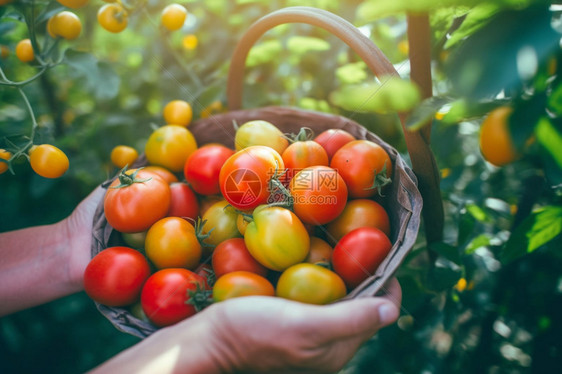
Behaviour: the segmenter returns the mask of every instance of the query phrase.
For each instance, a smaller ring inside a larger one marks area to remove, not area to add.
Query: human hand
[[[279,298],[256,297],[231,299],[212,306],[202,314],[206,314],[213,329],[211,354],[224,372],[245,372],[289,373],[300,372],[334,372],[342,368],[351,358],[360,346],[381,328],[394,322],[398,318],[401,301],[401,288],[396,279],[391,279],[386,288],[387,294],[383,297],[366,297],[341,302],[326,306],[315,306],[289,301]]]

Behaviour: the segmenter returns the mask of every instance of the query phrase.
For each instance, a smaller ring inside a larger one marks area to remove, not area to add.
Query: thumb
[[[366,338],[370,337],[380,329],[396,321],[399,315],[399,309],[394,303],[382,298],[365,297],[341,302],[324,307],[318,317],[322,317],[322,322],[331,328],[324,330],[325,334],[333,335],[330,338],[339,339],[357,335]]]

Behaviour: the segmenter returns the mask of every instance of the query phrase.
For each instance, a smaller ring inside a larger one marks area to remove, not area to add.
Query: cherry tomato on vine
[[[48,20],[47,25],[47,30],[51,37],[61,37],[67,40],[72,40],[77,38],[81,34],[82,28],[82,24],[80,20],[77,15],[69,11],[63,11],[56,14]]]
[[[356,140],[346,144],[335,153],[331,161],[330,166],[338,171],[347,185],[350,198],[355,198],[370,197],[381,191],[383,187],[391,182],[390,178],[392,174],[392,164],[389,156],[383,148],[374,142],[366,140]]]
[[[205,222],[202,229],[202,234],[210,234],[207,238],[203,240],[203,243],[216,246],[225,240],[241,236],[238,230],[236,222],[238,213],[226,200],[221,200],[211,205],[202,217],[202,221]]]
[[[344,130],[340,129],[328,129],[317,135],[314,140],[324,148],[328,156],[328,159],[331,160],[336,151],[346,144],[357,139],[354,136]]]
[[[521,156],[515,147],[509,129],[509,118],[513,110],[509,107],[503,106],[491,111],[482,123],[480,131],[480,148],[483,156],[487,161],[496,166],[503,166],[517,160]]]
[[[278,152],[271,148],[266,146],[251,146],[235,153],[235,154],[228,158],[221,169],[219,176],[220,189],[222,194],[229,203],[237,209],[245,211],[253,209],[259,205],[267,202],[270,195],[270,184],[273,177],[284,170],[284,164],[282,159]]]
[[[116,247],[110,247],[105,249],[94,256],[87,266],[84,273],[84,288],[89,297],[99,303],[109,306],[123,306],[132,304],[139,298],[143,285],[150,275],[150,267],[144,256],[136,250],[126,247],[118,246]]]
[[[141,302],[142,308],[149,320],[155,325],[160,327],[169,326],[196,314],[197,310],[195,306],[191,304],[192,298],[190,292],[195,292],[206,289],[206,280],[192,271],[181,268],[169,268],[160,270],[151,275],[145,283],[141,295]]]
[[[123,6],[117,3],[104,4],[98,11],[97,16],[98,23],[106,30],[113,33],[119,33],[123,31],[127,27],[128,23],[128,15],[127,11],[123,7]]]
[[[285,270],[279,278],[276,287],[276,295],[283,298],[310,304],[323,305],[333,302],[345,296],[347,292],[345,283],[338,274],[322,266],[308,263],[301,263],[292,266]]]
[[[16,46],[16,55],[18,59],[22,62],[29,62],[34,61],[35,57],[32,45],[30,39],[22,39]]]
[[[124,145],[118,145],[111,150],[110,158],[113,164],[120,169],[124,168],[126,166],[131,166],[138,157],[138,152],[132,147]]]
[[[168,212],[168,216],[181,217],[195,222],[199,213],[199,203],[197,198],[190,186],[185,183],[179,182],[170,184],[171,198],[170,207]]]
[[[57,178],[63,175],[69,169],[69,160],[65,153],[58,148],[49,144],[41,144],[43,145],[33,146],[29,151],[30,164],[32,168],[37,174],[46,178]]]
[[[165,125],[155,130],[149,137],[145,147],[145,154],[148,161],[152,164],[162,166],[174,172],[179,172],[183,170],[186,160],[197,148],[197,143],[192,133],[184,127],[177,125]]]
[[[232,238],[221,242],[214,250],[212,256],[212,267],[214,270],[216,277],[219,278],[223,275],[235,271],[248,271],[265,277],[269,271],[253,258],[246,246],[243,238]]]
[[[89,0],[57,0],[59,3],[65,6],[73,9],[77,9],[83,7],[88,4]]]
[[[253,146],[267,146],[272,148],[280,154],[288,147],[289,143],[282,132],[277,127],[271,123],[263,120],[253,120],[243,124],[236,130],[235,139],[235,149],[238,151]]]
[[[294,213],[287,209],[276,206],[261,205],[254,210],[253,215],[253,221],[248,224],[244,237],[246,247],[255,259],[264,266],[272,270],[279,271],[284,270],[290,266],[303,261],[309,253],[310,241],[309,235],[304,225]]]
[[[264,277],[254,273],[245,271],[233,271],[235,272],[230,272],[218,278],[213,287],[213,298],[215,302],[218,302],[237,297],[252,296],[275,296],[275,290],[271,282]]]
[[[128,233],[145,231],[153,224],[160,219],[166,216],[169,208],[171,196],[170,187],[164,180],[152,173],[140,169],[136,169],[120,173],[117,179],[115,179],[107,189],[104,200],[104,211],[106,219],[111,226],[118,231]]]
[[[385,209],[378,203],[372,200],[366,199],[349,200],[342,213],[333,221],[327,224],[326,227],[331,239],[338,241],[347,233],[357,228],[364,227],[374,227],[379,229],[390,237],[390,222],[389,217]]]
[[[374,274],[379,266],[390,252],[392,245],[389,239],[381,230],[371,227],[362,227],[354,230],[346,234],[335,246],[332,256],[332,263],[334,271],[343,279],[349,289],[353,289],[370,276]]]
[[[343,179],[336,170],[326,166],[312,166],[304,169],[297,173],[292,179],[289,186],[290,192],[293,198],[293,211],[303,222],[315,225],[321,225],[329,222],[338,217],[345,207],[348,195],[348,191],[345,183]]]
[[[161,17],[161,23],[163,27],[170,31],[174,31],[180,29],[183,25],[187,17],[187,10],[182,5],[173,3],[167,6],[162,10]]]
[[[227,147],[219,144],[209,144],[201,147],[193,152],[186,161],[184,168],[184,175],[187,181],[197,193],[204,195],[214,195],[220,193],[219,178],[221,169],[227,159],[236,152]]]
[[[171,184],[179,181],[176,175],[169,170],[163,167],[154,165],[144,166],[143,169],[144,171],[151,172],[157,175],[163,179],[169,184]]]
[[[166,104],[163,110],[163,117],[167,124],[172,124],[181,126],[188,127],[191,122],[193,113],[191,105],[187,102],[182,100],[173,100]]]
[[[194,269],[199,264],[202,254],[201,246],[195,233],[195,229],[189,222],[182,218],[178,217],[166,217],[159,220],[151,226],[147,233],[145,243],[145,251],[146,255],[157,268],[181,268]]]
[[[4,149],[0,149],[0,159],[2,159],[8,161],[12,157],[12,153]],[[8,163],[6,162],[0,162],[0,174],[2,174],[8,170],[9,168]]]

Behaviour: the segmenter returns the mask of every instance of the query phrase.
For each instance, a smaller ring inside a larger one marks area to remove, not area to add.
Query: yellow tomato
[[[67,40],[72,40],[77,38],[80,34],[82,30],[82,24],[80,20],[77,15],[69,11],[62,11],[50,18],[47,24],[47,31],[51,37],[55,37],[59,36]]]
[[[7,160],[8,160],[12,157],[12,153],[4,149],[0,149],[0,159]],[[8,164],[9,163],[4,162],[0,162],[0,174],[2,174],[8,170],[9,169]]]
[[[46,178],[57,178],[63,175],[67,170],[69,166],[69,161],[65,153],[55,146],[48,144],[42,144],[31,148],[29,152],[31,167],[37,174]]]
[[[25,62],[30,62],[34,60],[34,53],[32,45],[30,39],[24,39],[19,42],[16,47],[16,55],[20,61]]]
[[[163,111],[163,116],[167,124],[172,124],[187,127],[190,123],[192,119],[192,110],[191,106],[188,102],[181,100],[173,100],[166,104]]]
[[[112,163],[119,168],[123,168],[128,165],[131,166],[138,156],[138,152],[133,148],[129,146],[121,145],[117,145],[119,146],[114,147],[110,155]]]
[[[77,9],[85,6],[90,1],[88,0],[57,0],[59,3],[65,6],[73,9]]]
[[[184,38],[182,40],[182,46],[187,50],[193,50],[197,47],[198,43],[198,39],[196,35],[191,34],[184,36]]]
[[[180,29],[183,25],[186,19],[187,15],[187,10],[182,5],[178,4],[170,4],[164,8],[161,14],[161,22],[164,27],[170,31],[174,31]]]
[[[280,154],[288,147],[289,143],[282,132],[277,127],[271,123],[263,120],[254,120],[245,123],[238,128],[235,135],[235,146],[237,151],[238,151],[251,146],[258,145],[267,146],[272,148]]]
[[[150,164],[162,166],[173,172],[179,172],[183,170],[186,160],[197,148],[196,140],[190,131],[184,127],[177,125],[165,125],[154,131],[150,136],[146,144],[145,149],[146,157]]]
[[[519,153],[515,148],[509,129],[509,117],[512,112],[512,108],[504,106],[491,111],[482,123],[480,134],[480,147],[483,157],[489,162],[496,166],[503,166],[514,161],[520,157]]]
[[[103,5],[99,10],[97,14],[97,19],[99,24],[105,29],[110,32],[114,33],[118,33],[123,31],[127,27],[128,23],[128,15],[125,9],[119,4],[115,3],[115,4],[112,3]]]

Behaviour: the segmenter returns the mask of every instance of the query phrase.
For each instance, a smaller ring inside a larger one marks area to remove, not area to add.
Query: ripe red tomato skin
[[[220,193],[219,178],[220,170],[227,159],[235,153],[231,148],[218,144],[210,144],[201,147],[191,154],[187,160],[184,167],[184,176],[195,192],[202,195],[214,195]],[[205,164],[205,168],[200,166]]]
[[[168,183],[155,174],[139,170],[136,176],[139,179],[147,179],[147,181],[135,183],[125,187],[115,188],[120,182],[118,178],[113,182],[107,190],[104,199],[104,213],[109,224],[118,231],[128,233],[139,232],[147,230],[154,222],[166,216],[169,208],[171,197],[171,193]]]
[[[212,266],[215,272],[217,278],[227,273],[235,271],[248,271],[265,277],[269,271],[265,267],[255,260],[247,249],[243,238],[234,238],[223,241],[215,248],[212,255]]]
[[[314,140],[322,146],[326,151],[329,160],[331,160],[333,156],[341,147],[350,142],[357,139],[354,136],[344,130],[340,129],[328,129],[317,135]]]
[[[213,297],[216,303],[227,299],[239,297],[260,295],[261,296],[275,296],[275,289],[269,280],[255,273],[244,271],[235,271],[226,274],[218,278],[213,287]]]
[[[193,191],[186,183],[179,182],[170,184],[171,200],[169,209],[167,215],[177,217],[188,218],[194,221],[197,219],[199,212],[199,205],[197,197]]]
[[[181,268],[166,268],[158,271],[151,275],[145,283],[141,295],[141,303],[143,310],[151,322],[159,327],[169,326],[189,317],[196,313],[195,307],[185,302],[189,300],[188,290],[195,291],[198,285],[201,289],[205,289],[206,285],[206,279],[189,270]]]
[[[124,306],[132,304],[138,300],[144,283],[150,275],[150,266],[148,262],[140,252],[128,247],[117,246],[107,248],[99,253],[90,261],[85,270],[83,279],[85,292],[96,302],[109,306]]]
[[[282,154],[285,168],[287,169],[282,178],[282,182],[287,183],[302,169],[313,166],[329,166],[329,161],[328,156],[325,150],[321,145],[314,141],[309,140],[307,141],[297,141],[288,146]]]
[[[343,237],[336,245],[332,254],[332,263],[334,271],[342,278],[349,289],[353,289],[370,276],[374,274],[379,266],[384,260],[392,248],[392,244],[388,238],[381,230],[371,227],[363,227],[351,231]]]
[[[326,229],[330,234],[329,238],[336,242],[346,234],[354,229],[362,227],[375,227],[380,229],[389,237],[391,233],[390,226],[390,222],[388,214],[382,205],[370,199],[356,199],[348,201],[342,213],[337,218],[326,225]]]

